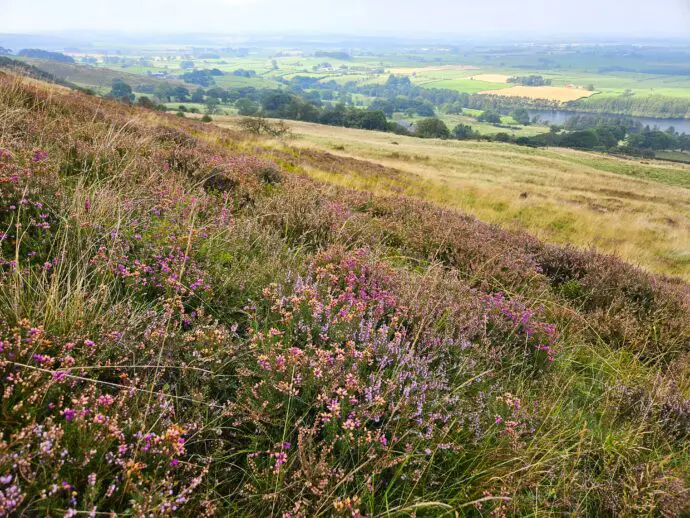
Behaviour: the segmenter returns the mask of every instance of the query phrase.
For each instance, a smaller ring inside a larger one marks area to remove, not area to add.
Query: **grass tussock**
[[[688,508],[690,287],[681,281],[653,276],[611,256],[551,245],[412,198],[374,196],[293,175],[328,156],[270,151],[235,133],[70,92],[0,74],[0,474],[0,514],[244,515],[299,516],[552,514],[677,516]]]

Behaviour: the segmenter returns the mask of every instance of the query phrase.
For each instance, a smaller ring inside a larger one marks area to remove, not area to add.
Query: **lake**
[[[570,118],[576,115],[599,116],[610,118],[631,119],[651,128],[657,127],[664,131],[670,127],[673,126],[677,132],[690,134],[690,119],[666,119],[643,117],[626,116],[614,114],[599,114],[573,111],[553,110],[528,110],[531,118],[538,116],[542,122],[547,122],[557,125],[563,125]]]

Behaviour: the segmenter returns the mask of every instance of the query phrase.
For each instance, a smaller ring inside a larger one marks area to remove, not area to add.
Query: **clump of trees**
[[[526,86],[548,86],[552,84],[552,79],[547,79],[540,75],[530,75],[528,76],[516,76],[508,78],[507,81],[509,83],[518,84]]]
[[[462,140],[479,138],[480,134],[473,129],[471,125],[462,124],[458,124],[453,128],[452,135],[456,138]]]
[[[450,137],[450,131],[446,124],[441,120],[437,118],[426,118],[419,121],[417,125],[416,135],[425,138],[437,138],[446,139]]]
[[[685,118],[690,117],[690,100],[659,95],[645,96],[639,96],[631,94],[622,94],[616,97],[604,97],[594,96],[577,102],[572,105],[579,110],[597,113],[625,114],[631,116],[648,116],[664,118]]]
[[[480,114],[476,119],[481,122],[486,122],[492,124],[500,124],[502,119],[501,120],[501,115],[497,113],[490,110],[486,110]]]
[[[218,69],[212,69],[210,70],[197,70],[190,72],[181,75],[181,79],[185,82],[191,84],[196,84],[201,86],[208,87],[215,84],[214,76],[222,76],[223,72]]]
[[[120,79],[114,79],[112,82],[112,88],[107,97],[111,98],[125,102],[130,103],[134,101],[135,97],[131,86]]]
[[[250,78],[258,77],[256,71],[252,70],[247,70],[240,68],[234,71],[233,70],[232,75],[239,77],[243,77]]]

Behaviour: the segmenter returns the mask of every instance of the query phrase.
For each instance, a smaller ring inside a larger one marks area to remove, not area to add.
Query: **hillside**
[[[164,81],[156,78],[105,68],[85,65],[29,58],[24,58],[23,61],[61,80],[89,87],[111,89],[113,80],[120,79],[128,83],[137,91],[144,86],[154,87],[166,81],[174,85],[186,85],[182,81],[173,79]]]
[[[547,244],[528,234],[498,227],[412,196],[362,192],[307,177],[330,162],[332,174],[356,171],[395,182],[406,173],[376,162],[256,140],[238,132],[101,99],[0,72],[0,378],[2,382],[0,457],[0,514],[53,515],[65,514],[291,516],[576,514],[590,516],[638,514],[676,516],[688,510],[690,406],[690,287],[681,280],[651,275],[612,256]]]
[[[312,161],[304,171],[310,177],[343,186],[386,195],[404,194],[470,213],[485,221],[513,229],[526,230],[552,243],[577,245],[615,254],[631,262],[660,273],[676,275],[690,281],[690,166],[667,162],[625,159],[561,148],[536,149],[502,143],[425,139],[291,121],[287,121],[295,137],[287,141],[265,140],[263,144],[282,152],[294,153],[295,149],[324,151],[331,155],[331,159]],[[215,124],[237,129],[238,118],[215,116]],[[334,166],[333,157],[356,158],[355,166],[349,168],[345,163]],[[368,162],[385,168],[371,169]]]

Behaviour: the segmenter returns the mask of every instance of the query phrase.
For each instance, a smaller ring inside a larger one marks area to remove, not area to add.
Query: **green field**
[[[666,160],[670,160],[682,162],[690,163],[690,152],[668,151],[656,151],[656,157]]]

